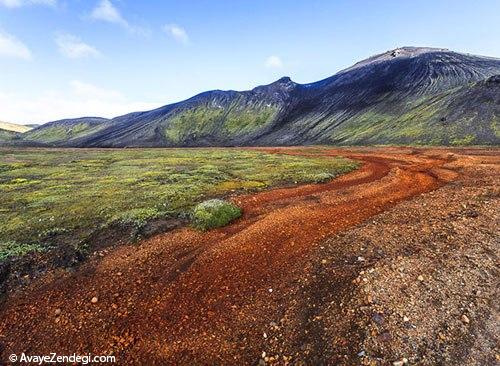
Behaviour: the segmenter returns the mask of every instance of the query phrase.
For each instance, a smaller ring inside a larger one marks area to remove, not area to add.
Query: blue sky
[[[262,0],[203,1],[61,0],[0,0],[0,120],[22,123],[38,123],[61,118],[94,115],[109,117],[137,110],[148,109],[184,99],[208,89],[230,89],[243,90],[271,82],[286,75],[301,83],[319,80],[374,54],[405,45],[445,47],[456,51],[500,57],[500,0],[349,1],[337,0],[324,1]]]

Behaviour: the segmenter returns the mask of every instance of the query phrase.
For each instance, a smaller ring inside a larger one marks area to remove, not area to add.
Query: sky
[[[246,90],[288,76],[297,83],[307,83],[323,79],[369,56],[402,46],[418,46],[441,47],[461,52],[500,57],[500,0],[421,0],[417,1],[307,0],[188,0],[184,1],[164,0],[0,0],[0,120],[17,123],[41,123],[53,120],[83,116],[112,117],[134,111],[150,109],[188,98],[200,92],[215,89]]]

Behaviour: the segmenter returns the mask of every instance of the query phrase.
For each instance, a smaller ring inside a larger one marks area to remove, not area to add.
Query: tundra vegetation
[[[190,219],[197,228],[206,229],[226,224],[239,215],[239,209],[223,202],[203,204],[194,212],[196,206],[205,200],[225,197],[234,193],[256,191],[275,186],[326,181],[356,168],[358,163],[341,157],[299,156],[266,153],[252,150],[213,148],[204,149],[63,149],[5,148],[0,150],[0,260],[10,257],[18,257],[30,252],[50,250],[55,243],[61,243],[61,238],[70,242],[79,250],[86,250],[83,243],[96,231],[112,227],[131,227],[140,228],[153,220],[177,219],[189,223]]]

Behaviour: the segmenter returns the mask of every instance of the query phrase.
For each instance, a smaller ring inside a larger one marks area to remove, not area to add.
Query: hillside
[[[242,92],[217,90],[202,93],[185,101],[164,106],[152,111],[132,113],[112,119],[85,118],[57,121],[39,127],[24,135],[25,140],[64,146],[101,147],[154,146],[158,147],[181,146],[237,146],[270,145],[333,144],[343,145],[360,144],[440,144],[445,145],[500,144],[499,124],[500,86],[496,75],[500,75],[500,59],[458,53],[442,49],[403,47],[366,59],[326,79],[311,84],[298,84],[286,77],[273,83]]]
[[[25,132],[26,132],[32,129],[32,127],[24,125],[22,125],[6,122],[0,121],[0,129],[3,130],[22,133]]]
[[[53,143],[60,144],[58,143],[71,144],[75,139],[95,133],[107,126],[109,120],[107,119],[96,117],[84,117],[82,118],[61,120],[47,123],[31,130],[23,135],[23,139],[37,142],[50,144]]]
[[[0,130],[0,142],[3,142],[10,141],[15,138],[18,134],[15,132],[7,130],[1,129]]]
[[[0,143],[5,142],[11,142],[11,141],[19,138],[19,134],[27,131],[31,130],[31,127],[17,124],[0,121]]]

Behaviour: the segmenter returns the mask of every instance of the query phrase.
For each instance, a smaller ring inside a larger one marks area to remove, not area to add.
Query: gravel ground
[[[282,335],[277,347],[272,345],[266,353],[282,360],[282,354],[292,354],[292,364],[371,365],[498,365],[500,360],[499,288],[498,256],[500,247],[499,230],[500,195],[498,159],[488,157],[483,160],[479,158],[461,159],[446,166],[460,172],[459,178],[446,186],[404,202],[360,225],[323,242],[317,250],[304,270],[303,284],[294,294],[293,306],[288,309],[286,319],[293,319],[279,331]]]

